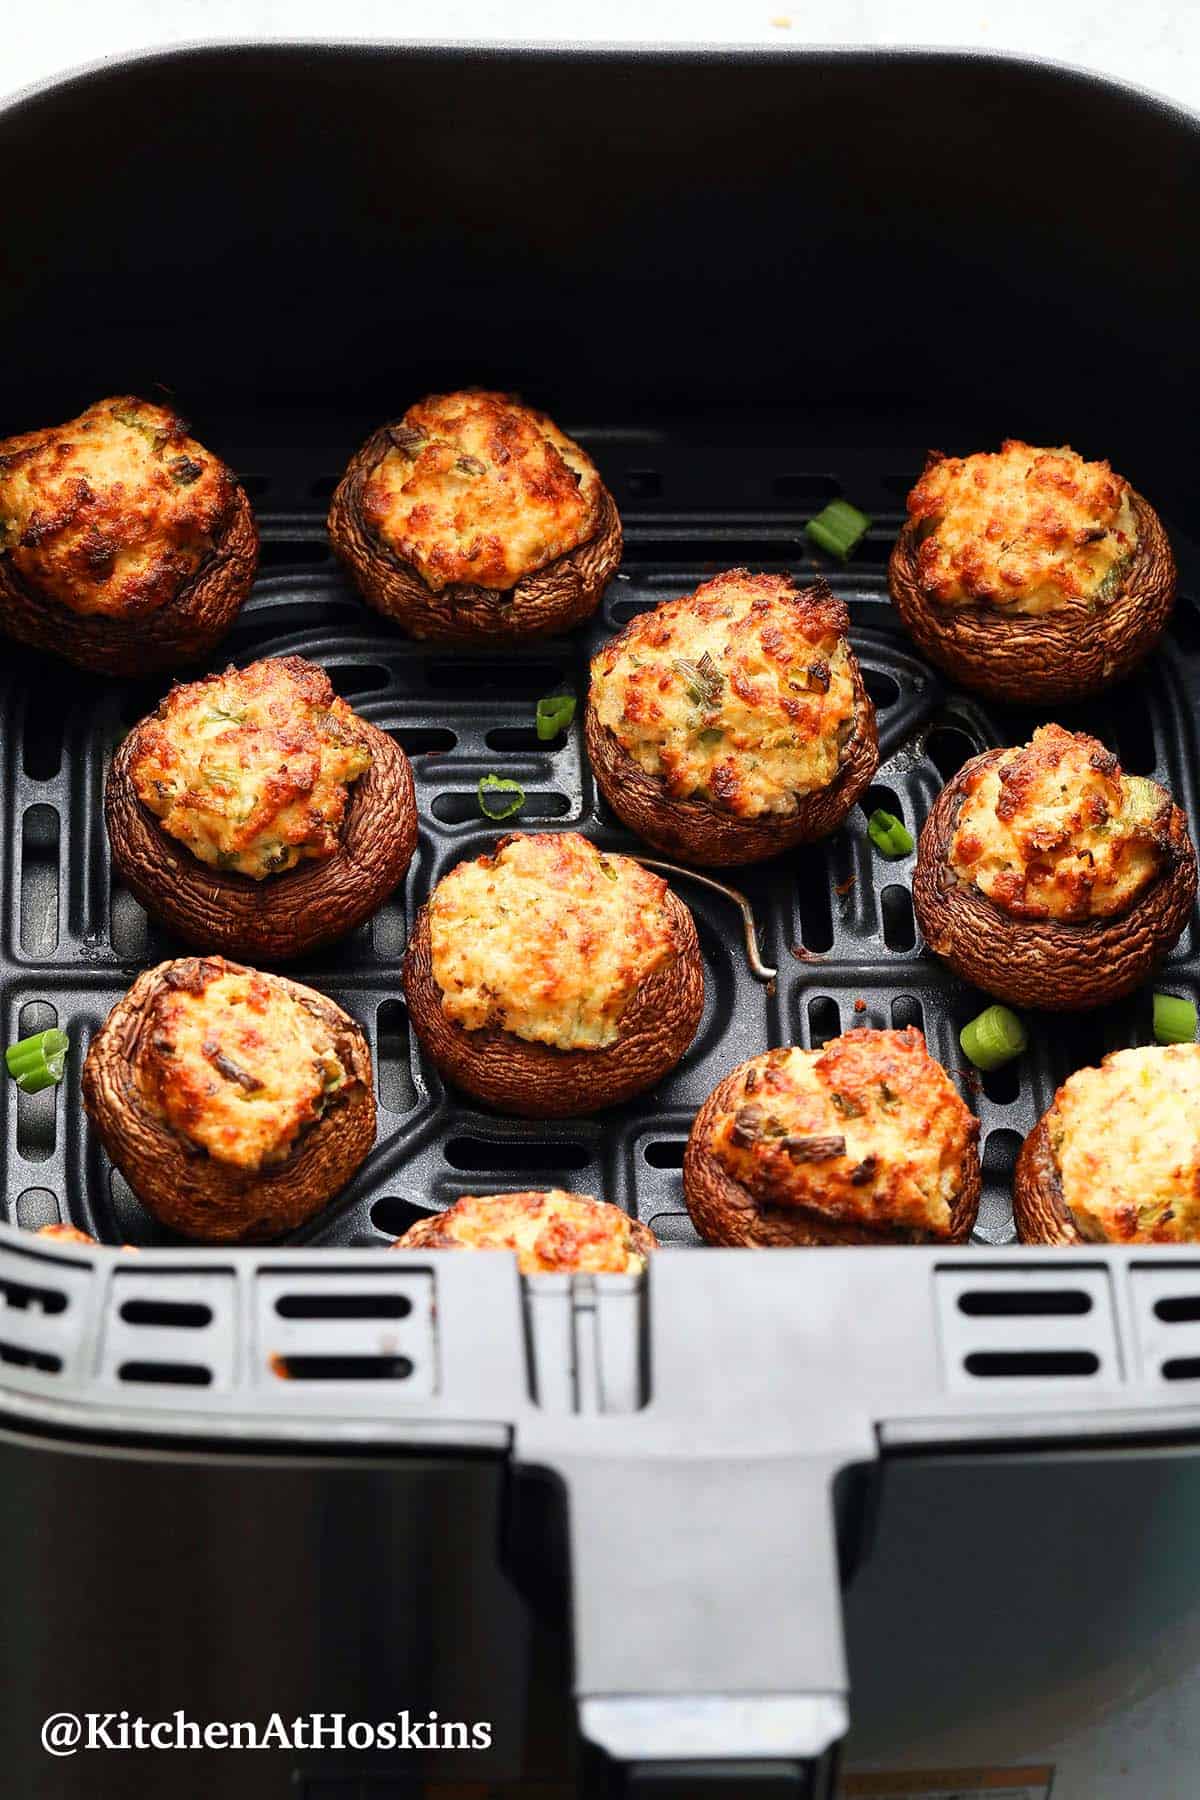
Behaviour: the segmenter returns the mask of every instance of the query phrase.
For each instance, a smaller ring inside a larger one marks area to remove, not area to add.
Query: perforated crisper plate
[[[250,603],[213,665],[296,651],[325,666],[337,690],[402,744],[413,760],[421,819],[421,842],[403,891],[344,944],[295,966],[296,975],[332,996],[365,1026],[377,1059],[380,1141],[356,1180],[296,1241],[343,1246],[380,1244],[460,1194],[560,1183],[622,1204],[673,1246],[697,1243],[680,1192],[682,1148],[694,1109],[731,1065],[778,1042],[818,1043],[852,1025],[918,1024],[981,1118],[984,1189],[977,1239],[993,1245],[1011,1242],[1010,1175],[1019,1144],[1070,1069],[1149,1034],[1149,991],[1098,1015],[1035,1022],[1023,1059],[981,1079],[961,1059],[957,1031],[982,1003],[917,943],[910,898],[912,859],[883,861],[867,841],[862,809],[828,842],[728,877],[749,894],[777,983],[767,990],[747,970],[737,916],[722,899],[687,881],[677,885],[698,920],[709,989],[703,1024],[688,1057],[651,1095],[593,1120],[553,1124],[509,1121],[469,1106],[445,1086],[409,1039],[398,975],[409,919],[434,882],[459,859],[487,849],[498,832],[478,815],[476,782],[490,770],[517,777],[529,798],[513,828],[580,828],[613,849],[637,848],[599,800],[581,749],[581,712],[563,739],[543,746],[532,729],[536,698],[566,682],[583,698],[589,655],[631,615],[733,564],[826,575],[851,604],[852,636],[880,717],[881,768],[863,806],[888,806],[916,833],[941,782],[981,747],[1020,740],[1045,716],[989,708],[948,689],[913,654],[887,606],[884,565],[920,454],[840,457],[835,471],[821,454],[700,450],[613,431],[584,431],[626,519],[626,559],[595,622],[578,636],[508,655],[460,653],[414,645],[362,606],[336,567],[324,536],[324,507],[348,445],[318,462],[291,453],[235,452],[262,526],[261,572]],[[0,833],[6,852],[0,996],[5,1040],[59,1022],[72,1032],[68,1080],[33,1098],[0,1083],[7,1218],[25,1228],[68,1218],[107,1242],[166,1243],[105,1157],[80,1108],[79,1071],[89,1037],[141,966],[179,951],[112,877],[100,806],[107,760],[123,732],[155,704],[168,684],[92,678],[5,644],[0,672]],[[1095,703],[1052,713],[1107,740],[1132,772],[1157,775],[1197,823],[1190,694],[1200,673],[1195,618],[1185,597],[1170,645],[1133,681]],[[873,531],[847,570],[812,554],[803,540],[803,520],[840,492],[874,515]],[[1200,996],[1194,919],[1162,977],[1172,990]],[[1174,532],[1189,595],[1192,563]]]

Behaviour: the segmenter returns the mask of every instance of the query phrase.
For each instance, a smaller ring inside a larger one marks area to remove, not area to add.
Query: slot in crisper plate
[[[291,967],[363,1023],[377,1059],[381,1125],[376,1149],[351,1186],[293,1242],[343,1246],[378,1245],[461,1194],[557,1184],[603,1196],[637,1214],[670,1246],[697,1243],[682,1200],[680,1161],[693,1110],[731,1065],[778,1042],[816,1043],[854,1025],[918,1024],[980,1117],[985,1189],[976,1238],[993,1246],[1011,1242],[1010,1171],[1022,1140],[1067,1072],[1123,1044],[1149,1041],[1149,989],[1097,1015],[1035,1019],[1022,1060],[981,1078],[963,1062],[957,1032],[983,1003],[917,942],[909,894],[914,859],[884,861],[869,847],[860,810],[827,842],[727,877],[750,894],[776,984],[768,991],[748,973],[737,918],[727,903],[691,883],[677,885],[697,917],[709,986],[704,1020],[688,1057],[654,1092],[591,1121],[515,1122],[473,1108],[446,1088],[409,1039],[398,975],[409,919],[434,882],[460,858],[485,850],[503,828],[580,828],[615,850],[638,847],[598,799],[581,747],[581,710],[565,738],[545,746],[532,731],[536,699],[566,681],[582,698],[589,655],[633,613],[734,564],[826,575],[851,606],[852,636],[879,713],[882,764],[865,803],[899,812],[915,836],[942,781],[981,747],[1021,740],[1045,716],[1093,731],[1118,751],[1127,769],[1163,779],[1197,825],[1192,707],[1200,664],[1190,551],[1173,532],[1185,588],[1170,642],[1135,679],[1097,701],[1037,714],[987,706],[948,688],[916,659],[887,605],[885,563],[921,453],[719,452],[582,429],[626,520],[626,558],[597,618],[579,635],[506,654],[447,651],[411,643],[360,603],[336,567],[324,535],[325,501],[350,444],[321,457],[225,448],[247,478],[262,529],[261,573],[240,622],[212,664],[296,651],[325,666],[339,692],[408,749],[416,778],[422,837],[404,889],[348,941]],[[6,847],[0,1005],[5,1041],[58,1022],[72,1031],[68,1078],[58,1089],[30,1097],[0,1083],[6,1217],[25,1229],[67,1218],[106,1241],[154,1245],[173,1241],[148,1217],[105,1157],[80,1108],[79,1071],[88,1038],[142,966],[181,951],[113,880],[100,807],[107,760],[124,731],[157,703],[168,683],[91,677],[5,643],[0,672],[0,839]],[[874,515],[869,539],[845,570],[808,550],[803,521],[839,491]],[[493,828],[478,815],[476,784],[489,770],[517,777],[529,801],[512,826]],[[1200,998],[1194,919],[1161,977],[1169,989]]]

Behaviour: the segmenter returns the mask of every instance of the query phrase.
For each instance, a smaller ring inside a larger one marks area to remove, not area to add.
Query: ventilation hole
[[[815,847],[799,853],[795,859],[801,939],[804,948],[817,953],[827,952],[833,944],[833,932],[829,872],[825,852],[821,847]]]
[[[199,1364],[141,1361],[133,1360],[122,1363],[117,1370],[118,1379],[123,1382],[155,1385],[210,1386],[213,1379],[211,1369]]]
[[[817,1049],[841,1033],[841,1022],[838,1003],[830,996],[817,996],[809,1000],[808,1011],[810,1043],[812,1048]]]
[[[62,1368],[62,1359],[57,1355],[47,1352],[38,1351],[0,1341],[0,1361],[11,1366],[32,1368],[41,1372],[53,1374],[59,1373]]]
[[[405,1356],[297,1355],[271,1357],[268,1364],[279,1379],[353,1381],[408,1378],[412,1373],[414,1364]]]
[[[201,1302],[182,1302],[146,1299],[148,1300],[126,1300],[119,1309],[121,1319],[130,1325],[190,1329],[204,1328],[212,1323],[214,1315],[211,1307]]]
[[[271,478],[267,475],[259,473],[239,474],[238,479],[248,498],[255,499],[262,498],[270,489],[272,485]]]
[[[1135,692],[1124,692],[1110,715],[1111,726],[1116,736],[1116,745],[1123,771],[1128,774],[1152,775],[1157,767],[1157,758],[1151,714],[1142,695]]]
[[[390,678],[387,670],[377,664],[357,664],[347,663],[328,666],[326,672],[335,692],[342,697],[361,694],[387,687]]]
[[[647,499],[660,497],[663,491],[663,479],[661,473],[655,470],[628,470],[625,477],[626,490],[631,497],[638,499]]]
[[[416,1102],[416,1093],[411,1071],[409,1035],[406,1012],[400,1000],[390,999],[379,1005],[376,1018],[379,1100],[389,1112],[401,1113],[410,1109]]]
[[[308,491],[310,497],[319,500],[327,500],[331,498],[341,480],[341,476],[336,473],[319,477],[310,484]]]
[[[924,1030],[924,1018],[922,1005],[915,996],[901,995],[892,1000],[891,1007],[891,1018],[893,1027],[899,1030],[915,1026],[918,1030]]]
[[[292,1319],[399,1319],[407,1317],[412,1312],[412,1303],[405,1295],[397,1293],[368,1293],[326,1294],[287,1294],[276,1301],[275,1310],[282,1317]]]
[[[61,765],[66,712],[62,709],[43,704],[32,707],[27,711],[24,722],[22,759],[26,775],[32,779],[42,781],[52,779],[58,772]]]
[[[590,1162],[590,1155],[586,1146],[578,1143],[512,1139],[489,1141],[471,1135],[451,1138],[444,1147],[444,1156],[452,1168],[468,1171],[545,1171],[583,1168]]]
[[[1156,1302],[1153,1309],[1156,1317],[1166,1323],[1192,1323],[1200,1321],[1200,1296],[1194,1297],[1177,1297],[1162,1299]]]
[[[404,953],[407,939],[407,921],[403,898],[396,893],[385,901],[370,921],[368,926],[377,960],[398,961]]]
[[[126,726],[136,725],[156,709],[164,695],[164,684],[157,680],[144,680],[125,685],[118,709],[120,720]]]
[[[1163,1363],[1161,1371],[1163,1378],[1168,1381],[1191,1380],[1200,1379],[1200,1357],[1171,1358]]]
[[[53,1155],[56,1142],[56,1085],[34,1094],[17,1091],[17,1150],[29,1162],[44,1162]],[[21,1007],[18,1018],[18,1036],[23,1038],[57,1026],[58,1018],[55,1009],[46,1002],[31,1002]]]
[[[772,492],[777,498],[809,502],[823,502],[838,496],[840,488],[836,479],[830,476],[785,472],[775,476],[772,481]]]
[[[431,688],[462,693],[477,702],[479,694],[501,690],[509,697],[540,697],[564,682],[564,670],[555,664],[519,660],[493,660],[431,658],[425,665],[426,682]]]
[[[520,812],[503,821],[489,821],[480,806],[478,792],[472,791],[444,793],[434,797],[430,810],[439,822],[450,824],[478,822],[503,824],[505,829],[519,828],[527,820],[566,817],[572,805],[568,796],[553,791],[527,792]],[[497,797],[501,802],[506,798],[502,792]]]
[[[1021,1083],[1019,1059],[1014,1059],[998,1068],[979,1072],[983,1090],[991,1102],[998,1105],[1012,1104],[1020,1095]]]
[[[22,1230],[37,1231],[41,1226],[64,1223],[56,1194],[49,1189],[38,1187],[26,1189],[18,1198],[15,1211],[16,1222]]]
[[[400,1237],[413,1225],[433,1216],[432,1211],[398,1196],[383,1196],[372,1204],[370,1211],[371,1222],[378,1231],[391,1238]]]
[[[644,601],[618,601],[612,604],[610,614],[613,624],[622,625],[650,610],[654,603],[651,599]]]
[[[965,1358],[964,1367],[969,1374],[982,1378],[1011,1377],[1027,1378],[1082,1377],[1093,1375],[1099,1371],[1099,1359],[1094,1353],[1087,1351],[1036,1351],[974,1352]],[[1200,1373],[1200,1359],[1196,1365]]]
[[[1184,650],[1194,654],[1200,652],[1200,611],[1195,602],[1181,597],[1172,616],[1170,631],[1172,636]]]
[[[16,1310],[36,1309],[48,1316],[60,1314],[66,1310],[68,1303],[67,1296],[60,1291],[26,1284],[10,1279],[0,1280],[0,1293],[6,1305]]]
[[[958,1296],[958,1307],[961,1312],[971,1317],[1078,1316],[1091,1312],[1093,1303],[1090,1294],[1076,1290],[1040,1290],[1000,1289],[968,1292]]]
[[[693,1248],[700,1245],[701,1241],[688,1212],[664,1212],[653,1216],[648,1222],[649,1228],[661,1245]]]
[[[388,734],[410,757],[446,753],[454,750],[458,742],[457,734],[450,729],[435,727],[403,726],[389,730]]]
[[[146,913],[123,884],[114,881],[110,895],[110,943],[115,954],[123,961],[140,961],[145,959],[149,938],[149,923]]]
[[[20,904],[20,938],[22,949],[32,955],[47,956],[57,949],[59,924],[59,819],[57,811],[49,805],[39,804],[25,810],[22,827],[22,862]]]
[[[487,732],[485,740],[489,748],[498,751],[545,752],[560,748],[567,740],[567,731],[560,731],[552,739],[540,739],[534,727],[497,727]]]
[[[880,486],[889,493],[906,499],[910,491],[919,477],[915,472],[910,471],[898,473],[893,472],[882,475],[879,479]]]
[[[331,560],[331,551],[328,544],[322,539],[285,538],[281,539],[266,539],[260,542],[258,562],[260,569],[306,566],[319,566]]]
[[[910,891],[905,887],[893,884],[884,888],[881,895],[884,939],[888,948],[894,951],[909,951],[915,946],[915,925]]]
[[[977,753],[977,747],[965,731],[953,726],[939,725],[929,731],[926,741],[926,752],[945,781],[949,781],[969,759]]]
[[[644,1147],[644,1156],[647,1163],[656,1168],[682,1169],[687,1139],[653,1141]]]
[[[883,671],[868,667],[863,667],[862,672],[864,684],[871,700],[878,709],[883,710],[895,704],[900,695],[900,686],[893,676]]]

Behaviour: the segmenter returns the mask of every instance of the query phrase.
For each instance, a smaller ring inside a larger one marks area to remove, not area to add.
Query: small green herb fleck
[[[573,694],[555,694],[538,699],[536,710],[536,730],[539,741],[550,741],[570,726],[575,715],[577,702]]]
[[[477,791],[480,810],[485,817],[497,822],[518,813],[525,804],[526,795],[519,782],[511,778],[489,774],[480,778]],[[499,807],[489,805],[487,795],[505,794],[513,797]]]

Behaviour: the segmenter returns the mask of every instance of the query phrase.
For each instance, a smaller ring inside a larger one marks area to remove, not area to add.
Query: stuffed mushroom
[[[545,415],[502,393],[467,390],[418,400],[399,420],[378,429],[351,461],[333,497],[329,517],[330,540],[366,601],[419,638],[447,641],[509,642],[569,628],[593,613],[621,559],[622,533],[615,505],[588,456]]]
[[[1043,1244],[1115,1243],[1120,1244],[1193,1243],[1200,1240],[1200,1043],[1122,1049],[1105,1057],[1099,1066],[1076,1070],[1058,1090],[1047,1112],[1026,1140],[1017,1162],[1014,1185],[1014,1215],[1021,1242]]]
[[[921,651],[954,679],[992,698],[1020,703],[1049,702],[1091,694],[1123,676],[1145,657],[1163,633],[1176,593],[1176,567],[1162,523],[1150,505],[1104,462],[1088,462],[1069,447],[1045,449],[1006,439],[1000,451],[952,458],[933,452],[908,499],[908,517],[890,559],[889,582],[893,604]]]
[[[143,674],[196,660],[226,635],[250,589],[257,562],[258,533],[246,495],[230,469],[189,435],[186,423],[168,408],[132,397],[114,397],[97,402],[74,420],[0,441],[0,628],[23,643],[54,652],[85,668],[114,675]]]
[[[360,717],[335,693],[325,672],[297,656],[264,660],[173,689],[156,712],[128,734],[111,765],[104,809],[114,861],[134,897],[171,930],[200,947],[272,962],[294,957],[345,934],[374,912],[402,880],[416,844],[417,820],[412,774],[404,753],[389,735]]]
[[[736,570],[717,576],[691,593],[635,618],[592,659],[585,738],[598,785],[618,817],[649,842],[690,862],[716,866],[751,863],[834,831],[870,782],[879,758],[874,710],[848,639],[848,610],[822,581],[801,591],[787,577]]]
[[[163,1225],[187,1237],[213,1242],[264,1241],[298,1227],[320,1210],[349,1180],[374,1145],[376,1114],[370,1050],[360,1026],[326,997],[289,979],[209,956],[166,962],[142,974],[110,1014],[89,1048],[83,1072],[83,1103],[104,1147],[146,1209]]]
[[[403,979],[410,1020],[423,1047],[441,1071],[465,1091],[504,1111],[530,1117],[575,1116],[617,1103],[653,1085],[681,1059],[699,1026],[704,1000],[703,967],[692,914],[659,877],[628,857],[603,853],[576,832],[506,835],[491,854],[461,863],[443,878],[418,916],[404,962]]]
[[[977,1122],[942,1067],[929,1055],[922,1032],[911,1026],[902,1030],[854,1029],[816,1049],[776,1048],[741,1065],[721,1082],[697,1114],[686,1148],[683,1169],[685,1199],[698,1232],[710,1243],[729,1246],[792,1247],[831,1244],[960,1243],[967,1239],[976,1219],[981,1189]]]
[[[57,1223],[43,1226],[38,1228],[35,1235],[57,1242],[89,1247],[98,1247],[98,1241],[90,1234],[75,1226],[64,1223]]]
[[[635,1274],[644,1270],[650,1253],[659,1246],[651,1230],[618,1207],[580,1194],[555,1189],[482,1196],[464,1196],[445,1211],[415,1222],[391,1247],[398,1250],[515,1250],[522,1275],[554,1273]]]
[[[1117,757],[1096,739],[1052,724],[1039,728],[1026,746],[987,752],[968,761],[941,792],[921,833],[913,889],[914,912],[927,944],[963,978],[1013,1005],[1064,1010],[1098,1006],[1132,990],[1176,941],[1187,923],[1196,894],[1196,861],[1184,814],[1157,782],[1122,773]]]

